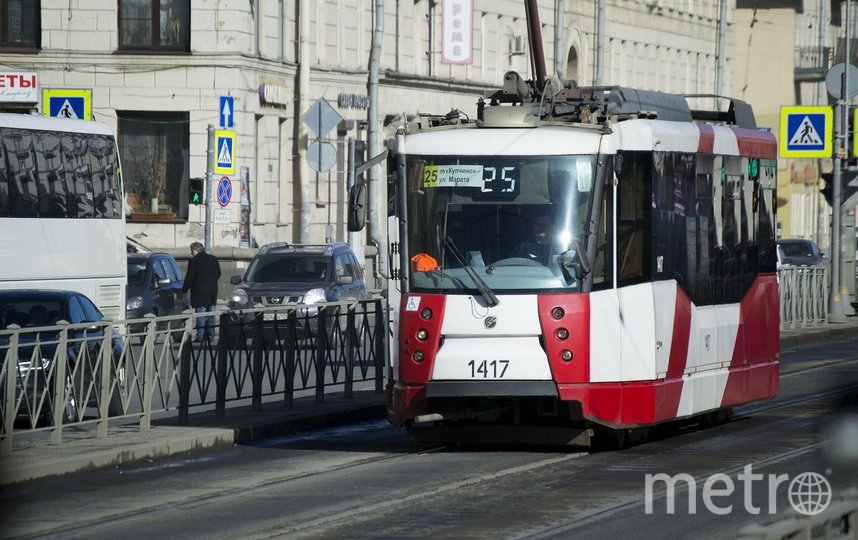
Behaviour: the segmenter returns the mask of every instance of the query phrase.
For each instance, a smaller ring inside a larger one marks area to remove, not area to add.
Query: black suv
[[[235,287],[229,299],[228,306],[232,311],[260,306],[307,305],[344,300],[363,300],[367,298],[367,290],[363,272],[354,253],[346,242],[320,245],[290,245],[284,242],[263,245],[251,262],[244,276],[232,276],[231,282]],[[314,334],[315,307],[306,309],[309,325],[304,329]],[[231,316],[231,322],[249,322],[253,317],[252,313],[244,315],[234,312]],[[273,321],[274,313],[264,314],[265,320]]]

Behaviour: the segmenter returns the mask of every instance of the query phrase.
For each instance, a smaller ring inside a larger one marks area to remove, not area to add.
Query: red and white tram
[[[388,142],[395,207],[389,221],[394,274],[389,291],[394,339],[388,388],[389,421],[406,426],[414,436],[458,440],[490,440],[518,433],[537,441],[588,443],[591,434],[600,430],[619,441],[641,428],[682,418],[722,419],[732,406],[772,397],[778,392],[779,327],[775,243],[776,141],[770,132],[757,129],[749,105],[733,100],[728,112],[692,111],[685,97],[618,87],[581,88],[548,81],[539,89],[508,73],[505,88],[479,107],[476,122],[455,114],[405,124]]]

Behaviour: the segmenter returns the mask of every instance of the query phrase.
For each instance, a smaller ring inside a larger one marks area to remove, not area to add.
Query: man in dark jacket
[[[218,259],[213,255],[206,252],[204,246],[198,242],[193,242],[190,247],[192,257],[189,261],[182,291],[186,292],[190,289],[190,302],[196,313],[203,313],[214,312],[216,309],[218,289],[218,280],[221,276],[221,272]],[[196,341],[201,343],[214,337],[215,319],[214,315],[196,317],[196,326],[197,332]]]

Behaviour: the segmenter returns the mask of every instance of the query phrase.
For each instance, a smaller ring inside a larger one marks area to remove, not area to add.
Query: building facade
[[[477,99],[497,89],[509,69],[531,78],[524,4],[513,0],[317,0],[0,0],[0,71],[37,73],[39,90],[91,90],[91,117],[115,128],[121,149],[129,235],[151,248],[172,249],[204,237],[205,207],[190,203],[191,180],[207,176],[208,126],[218,127],[225,120],[221,97],[231,98],[233,108],[226,112],[235,134],[234,145],[227,149],[234,172],[214,175],[212,202],[215,208],[212,235],[215,249],[259,245],[272,241],[346,241],[346,152],[348,138],[366,141],[370,121],[380,126],[389,118],[458,109],[473,117]],[[548,72],[584,85],[599,83],[690,94],[721,94],[748,98],[755,110],[771,111],[768,93],[745,93],[746,79],[733,88],[738,57],[737,44],[736,21],[743,11],[730,1],[722,26],[718,1],[618,0],[583,2],[540,0],[539,9]],[[471,46],[451,62],[443,32],[445,18],[465,10],[465,25],[472,25]],[[368,118],[368,73],[374,31],[381,35],[377,118]],[[322,97],[334,112],[335,126],[325,133],[314,132],[313,108]],[[318,172],[307,162],[308,155],[320,169],[331,156],[319,147],[333,148],[333,167]],[[227,198],[216,187],[228,176],[234,196]],[[375,25],[375,10],[383,5],[383,30]],[[40,102],[27,105],[41,113],[47,104]],[[0,103],[0,108],[18,107],[22,104]],[[603,7],[604,25],[600,27],[599,7]],[[222,147],[212,149],[219,160]]]

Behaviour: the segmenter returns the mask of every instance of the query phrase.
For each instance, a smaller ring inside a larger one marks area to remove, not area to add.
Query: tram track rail
[[[279,489],[305,481],[358,469],[362,467],[407,461],[450,450],[443,446],[430,446],[391,455],[360,457],[352,461],[298,474],[289,474],[213,493],[206,493],[176,502],[170,501],[64,526],[27,534],[27,538],[43,538],[59,536],[87,536],[100,530],[119,525],[130,525],[135,522],[218,503],[228,502],[252,495]],[[591,451],[575,451],[572,447],[572,452],[550,457],[533,462],[464,478],[402,497],[383,498],[362,506],[355,506],[324,516],[249,536],[253,538],[276,538],[311,533],[315,535],[355,520],[366,520],[401,507],[468,488],[531,473],[537,470],[576,461],[585,462]],[[825,399],[858,389],[858,384],[848,384],[805,395],[774,400],[742,407],[734,418],[736,420]],[[629,498],[595,510],[576,514],[564,523],[555,523],[550,527],[530,531],[520,538],[540,538],[560,534],[569,527],[596,520],[644,503],[642,496]],[[815,451],[823,443],[814,443],[760,458],[751,462],[755,466],[763,466],[794,458]],[[858,359],[847,359],[786,372],[782,376],[786,377],[851,364]],[[732,467],[705,472],[700,478],[716,473],[733,474],[739,472],[741,468]]]

